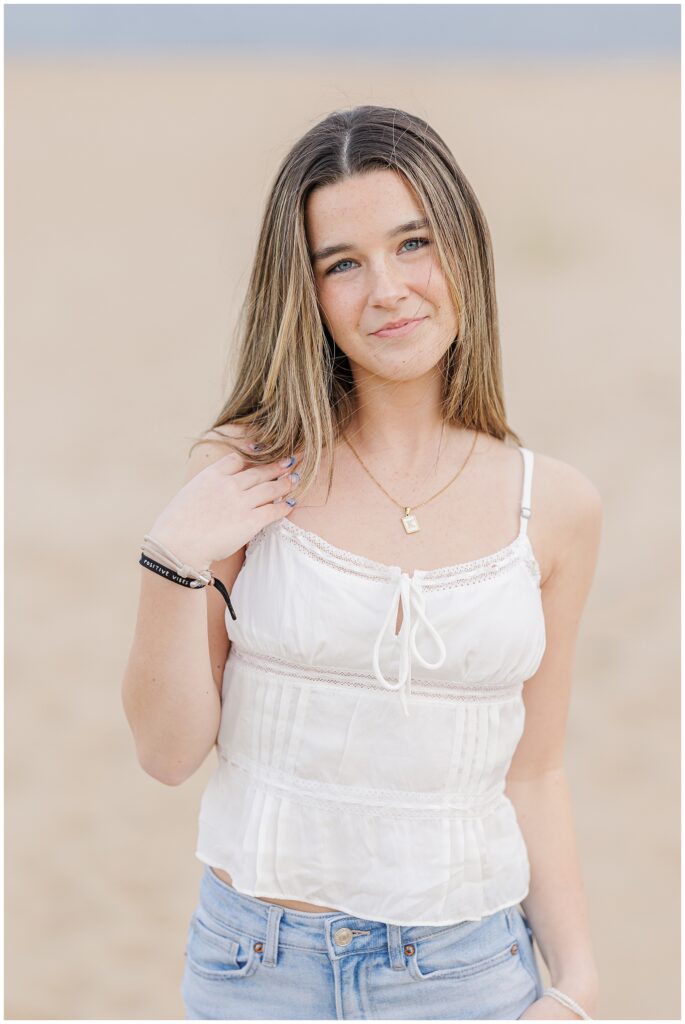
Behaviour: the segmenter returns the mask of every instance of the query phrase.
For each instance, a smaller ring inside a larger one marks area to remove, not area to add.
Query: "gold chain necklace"
[[[462,465],[454,477],[437,492],[433,496],[414,506],[406,506],[396,501],[383,487],[371,472],[343,433],[343,438],[364,469],[374,482],[396,505],[404,510],[404,515],[400,518],[407,534],[411,534],[419,531],[420,527],[415,515],[412,510],[422,506],[433,500],[449,487],[464,469],[474,449],[478,434],[476,429],[470,451]]]

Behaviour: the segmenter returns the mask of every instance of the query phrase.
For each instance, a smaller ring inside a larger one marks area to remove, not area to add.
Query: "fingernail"
[[[291,455],[290,457],[280,460],[279,465],[286,468],[293,465],[296,460],[294,455]]]
[[[300,475],[297,471],[293,471],[290,475],[290,478],[292,482],[296,484],[300,482]]]
[[[296,499],[287,497],[286,499],[285,497],[285,502],[292,506],[296,505],[297,503]]]

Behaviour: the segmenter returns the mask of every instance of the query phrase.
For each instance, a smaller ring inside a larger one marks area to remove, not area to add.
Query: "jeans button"
[[[334,933],[335,942],[339,945],[347,945],[352,940],[353,934],[351,930],[346,927],[338,928]]]

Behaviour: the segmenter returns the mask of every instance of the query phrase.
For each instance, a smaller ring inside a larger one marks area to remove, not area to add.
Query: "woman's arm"
[[[597,1011],[599,981],[591,941],[589,920],[577,848],[571,798],[562,760],[577,633],[597,562],[602,516],[601,498],[595,486],[580,472],[553,459],[555,483],[544,503],[551,511],[549,522],[555,525],[552,569],[541,587],[546,633],[546,649],[538,671],[524,685],[525,727],[507,776],[506,793],[513,805],[527,846],[531,868],[530,890],[522,905],[550,973],[551,984],[573,998],[592,1017]],[[547,995],[523,1013],[523,1019],[579,1019],[577,1015]]]
[[[134,636],[122,683],[122,701],[126,717],[134,738],[139,763],[149,775],[168,785],[179,785],[202,764],[215,743],[221,716],[221,694],[224,668],[230,646],[224,621],[226,606],[223,598],[213,586],[193,589],[175,585],[140,566],[140,595]],[[210,464],[227,454],[227,448],[211,438],[211,431],[203,443],[194,448],[185,468],[184,484]],[[244,547],[225,560],[211,563],[211,569],[230,592],[244,560]]]

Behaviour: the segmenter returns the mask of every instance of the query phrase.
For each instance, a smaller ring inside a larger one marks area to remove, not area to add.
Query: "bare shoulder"
[[[185,469],[185,483],[209,465],[231,453],[235,449],[223,439],[237,443],[243,450],[251,439],[243,425],[232,423],[207,430],[195,441],[190,450]]]
[[[545,454],[535,452],[534,487],[544,502],[546,507],[559,521],[564,523],[571,529],[582,527],[584,523],[601,517],[603,504],[599,489],[589,477],[576,467],[558,458]]]
[[[533,515],[536,519],[537,534],[546,553],[546,559],[550,572],[572,552],[596,550],[601,529],[603,510],[602,496],[596,484],[584,473],[576,467],[560,459],[546,454],[535,452],[532,494]]]

